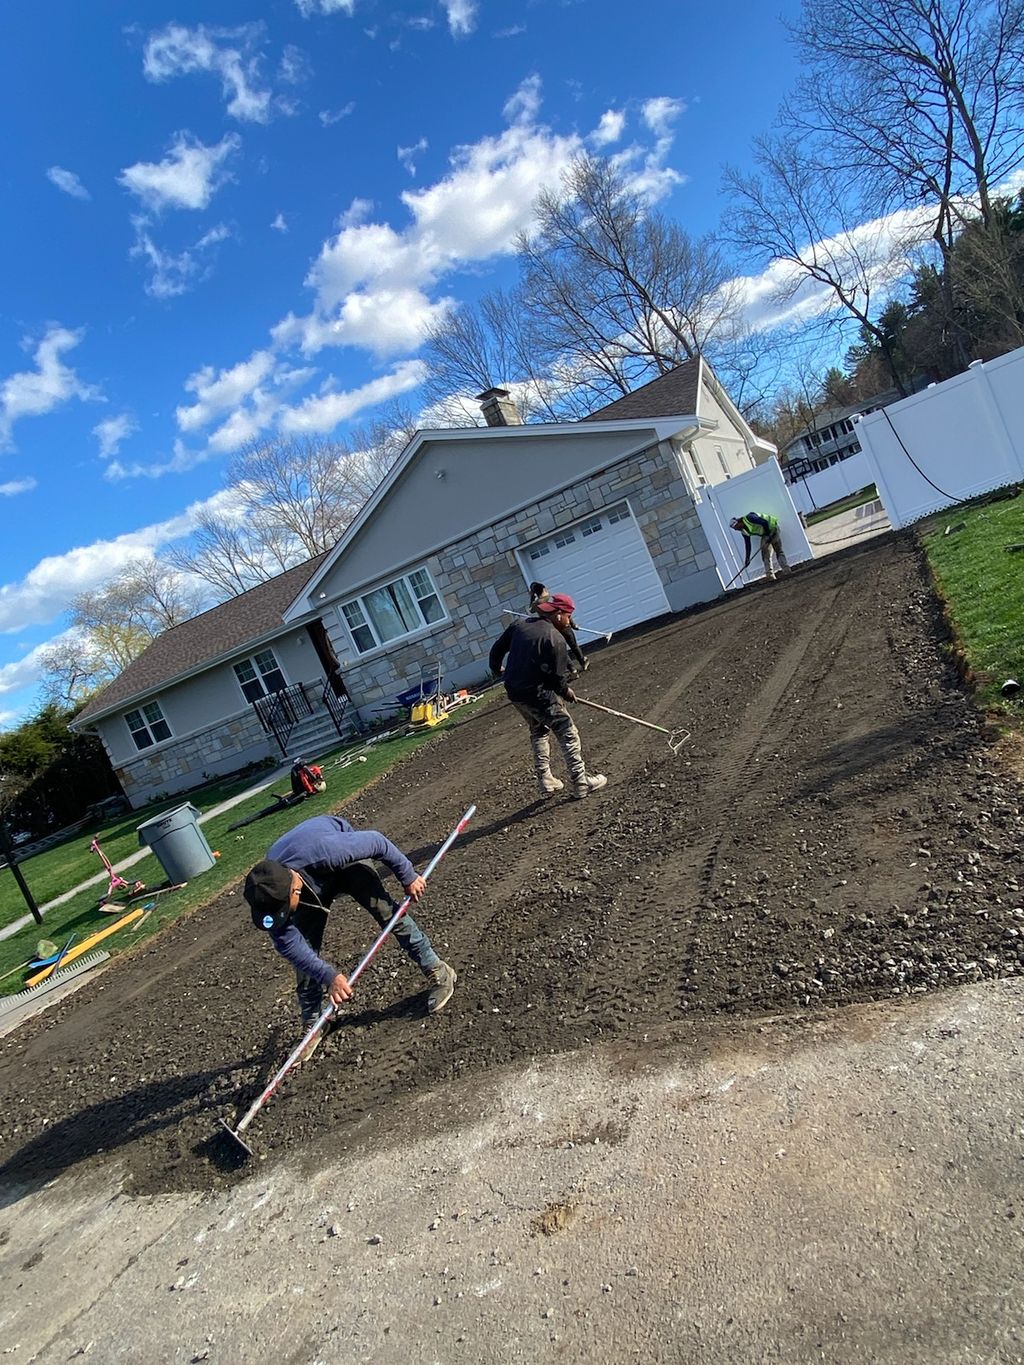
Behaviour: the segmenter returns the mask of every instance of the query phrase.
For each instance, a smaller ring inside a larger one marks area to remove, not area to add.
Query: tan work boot
[[[588,775],[585,780],[585,785],[577,787],[573,793],[574,799],[582,799],[594,792],[603,788],[607,785],[607,776],[599,774]]]
[[[452,997],[457,979],[457,974],[449,965],[440,961],[437,966],[425,974],[429,983],[429,991],[427,1009],[428,1014],[439,1012],[448,1002]]]
[[[544,778],[539,779],[541,796],[546,798],[556,794],[564,789],[564,783],[559,779],[550,774]]]

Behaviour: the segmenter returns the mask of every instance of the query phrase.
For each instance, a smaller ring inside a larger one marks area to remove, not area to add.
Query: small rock
[[[381,1244],[383,1239],[380,1234],[373,1234],[368,1239],[368,1244],[372,1246],[377,1246]]]
[[[332,1223],[328,1229],[328,1235],[332,1237],[337,1237],[341,1235],[342,1231],[341,1225],[337,1223]]]

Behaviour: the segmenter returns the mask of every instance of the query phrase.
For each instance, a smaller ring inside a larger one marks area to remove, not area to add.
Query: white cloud
[[[127,464],[115,459],[110,461],[104,470],[104,477],[107,481],[116,483],[130,479],[144,478],[157,479],[169,474],[179,474],[187,472],[213,458],[215,452],[207,448],[192,449],[188,447],[178,438],[173,443],[171,456],[148,463],[137,461]]]
[[[313,75],[311,61],[303,50],[292,44],[287,44],[284,49],[279,66],[279,78],[287,84],[296,85],[304,83]]]
[[[619,141],[623,133],[626,119],[624,111],[608,110],[602,116],[597,127],[590,136],[590,140],[599,146],[606,146]]]
[[[123,413],[118,416],[102,420],[93,429],[93,433],[98,439],[101,457],[107,459],[117,454],[122,443],[129,436],[137,431],[137,424],[129,413]]]
[[[18,660],[0,667],[0,695],[5,695],[34,685],[41,681],[44,675],[42,659],[45,652],[66,640],[78,637],[74,631],[65,631],[33,648]],[[0,726],[6,725],[9,721],[19,719],[19,711],[0,710]]]
[[[324,127],[330,127],[352,114],[356,107],[355,101],[350,101],[338,110],[321,110],[318,115],[319,120]]]
[[[416,176],[416,166],[415,159],[419,154],[427,149],[429,144],[425,137],[421,137],[415,144],[407,147],[399,146],[397,150],[397,157],[402,165],[411,176]]]
[[[934,219],[934,206],[927,205],[910,210],[905,210],[859,225],[849,232],[806,245],[801,254],[805,263],[826,262],[830,271],[844,273],[850,285],[863,279],[880,298],[911,269],[914,249],[929,236]],[[830,287],[813,279],[790,262],[774,261],[758,276],[739,277],[724,287],[735,292],[742,305],[745,323],[756,331],[799,326],[836,309],[836,295]]]
[[[523,81],[504,106],[503,114],[510,123],[530,124],[536,121],[541,105],[541,79],[535,72]]]
[[[186,132],[179,132],[173,139],[167,156],[159,163],[138,163],[125,169],[119,177],[119,182],[136,195],[154,212],[167,207],[197,210],[206,208],[215,192],[228,176],[223,164],[241,145],[241,139],[235,134],[226,135],[217,145],[206,145]]]
[[[273,353],[267,350],[257,350],[246,360],[230,368],[217,371],[207,365],[186,379],[184,386],[186,391],[195,395],[197,401],[189,406],[180,406],[175,410],[178,428],[184,432],[194,432],[208,425],[219,416],[239,406],[253,394],[272,372],[274,364]]]
[[[673,122],[686,111],[687,105],[683,100],[667,97],[655,97],[644,102],[641,109],[643,120],[656,136],[663,137],[671,135]]]
[[[363,409],[376,405],[392,397],[418,387],[425,377],[425,365],[417,359],[401,362],[393,371],[354,390],[343,392],[328,392],[308,399],[295,407],[282,409],[279,418],[279,429],[288,434],[304,434],[328,432]]]
[[[192,246],[175,253],[167,251],[157,245],[150,233],[150,223],[143,215],[132,218],[136,236],[129,253],[130,258],[142,260],[148,265],[150,272],[145,288],[150,296],[162,299],[177,297],[189,291],[195,284],[208,277],[213,264],[209,257],[202,259],[202,254],[232,235],[224,224],[219,224],[204,233]]]
[[[518,36],[527,31],[526,25],[521,24],[517,24],[496,31],[493,36],[497,39],[506,39]]]
[[[22,418],[44,415],[73,398],[85,401],[100,399],[98,389],[80,381],[73,369],[63,363],[62,354],[78,345],[83,333],[52,324],[34,351],[35,369],[12,374],[0,382],[0,449],[10,446],[13,425]]]
[[[449,28],[452,35],[458,37],[467,35],[473,31],[478,7],[475,0],[441,0],[441,4],[446,14]]]
[[[203,25],[191,29],[171,22],[166,28],[150,37],[144,50],[143,67],[145,77],[154,82],[162,82],[184,75],[198,72],[219,75],[228,113],[239,121],[268,122],[271,114],[271,98],[269,90],[258,87],[260,57],[255,45],[262,34],[262,25],[255,24],[233,29],[208,28]]]
[[[89,200],[91,195],[75,173],[58,166],[51,166],[46,173],[48,179],[59,189],[71,196],[83,200]]]
[[[89,545],[76,547],[63,554],[44,557],[23,579],[0,586],[0,631],[11,634],[31,625],[45,624],[59,617],[78,593],[98,587],[135,558],[153,553],[162,546],[188,535],[194,527],[197,515],[206,504],[201,502],[192,505],[179,515],[108,540],[99,540]],[[21,682],[1,690],[11,690]]]
[[[0,483],[0,497],[13,497],[31,491],[37,487],[37,480],[30,476],[21,479]]]
[[[288,225],[282,213],[278,212],[276,216],[272,221],[270,225],[272,229],[285,235],[288,231]]]
[[[334,237],[326,241],[306,281],[316,294],[314,313],[306,320],[288,316],[273,333],[277,344],[297,341],[308,355],[325,345],[363,345],[381,357],[415,347],[448,300],[433,301],[427,293],[448,271],[512,251],[516,234],[531,224],[533,203],[541,187],[555,185],[583,143],[575,136],[563,137],[532,121],[539,104],[539,81],[531,76],[517,90],[505,109],[513,124],[499,135],[454,150],[450,173],[432,185],[400,196],[413,221],[403,230],[367,220],[370,205],[356,200]]]
[[[330,15],[336,13],[344,13],[351,16],[354,10],[355,0],[295,0],[296,7],[304,19],[316,15]]]

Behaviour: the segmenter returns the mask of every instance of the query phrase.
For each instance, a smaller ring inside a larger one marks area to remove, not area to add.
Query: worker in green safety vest
[[[730,527],[743,535],[745,549],[744,570],[748,567],[752,556],[752,538],[759,537],[761,542],[761,554],[767,580],[775,580],[776,571],[773,565],[773,553],[777,558],[780,571],[788,572],[790,568],[784,552],[777,518],[769,514],[763,515],[751,512],[743,516],[733,518],[730,522]]]

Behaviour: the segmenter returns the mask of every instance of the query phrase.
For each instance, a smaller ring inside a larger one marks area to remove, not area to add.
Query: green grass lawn
[[[200,825],[211,849],[221,854],[216,866],[178,891],[155,898],[155,907],[140,928],[130,925],[96,946],[115,955],[154,935],[164,924],[212,899],[262,857],[273,840],[302,819],[336,810],[342,803],[421,746],[480,712],[487,702],[482,701],[453,713],[440,728],[381,741],[365,750],[366,760],[343,768],[329,766],[342,748],[322,760],[328,789],[296,806],[268,816],[230,834],[226,827],[272,802],[272,793],[290,791],[287,774],[265,790]],[[197,793],[186,793],[151,809],[134,811],[21,864],[26,881],[40,905],[104,869],[88,848],[94,833],[113,864],[139,849],[136,826],[159,811],[189,801],[204,811],[260,780],[252,777],[247,782],[221,783]],[[34,956],[37,942],[44,937],[62,946],[72,932],[77,943],[115,922],[118,916],[98,912],[97,905],[105,884],[85,890],[67,902],[46,912],[42,927],[33,923],[0,942],[0,976]],[[28,912],[9,869],[0,870],[0,925],[9,924]],[[157,887],[167,879],[154,855],[150,854],[123,872],[125,880]],[[0,995],[21,989],[26,972],[15,972],[0,983]]]
[[[1024,684],[1024,551],[1008,554],[1005,545],[1024,542],[1024,495],[969,508],[955,508],[929,520],[920,532],[941,594],[947,603],[950,618],[977,682],[979,704],[1019,718],[1022,714],[1021,702],[1005,701],[1000,694],[1001,683],[1011,677]],[[962,525],[962,529],[945,534],[946,529]]]
[[[873,484],[825,507],[808,514],[805,523],[807,527],[831,518],[845,511],[850,510],[875,500],[878,496],[877,487]]]

